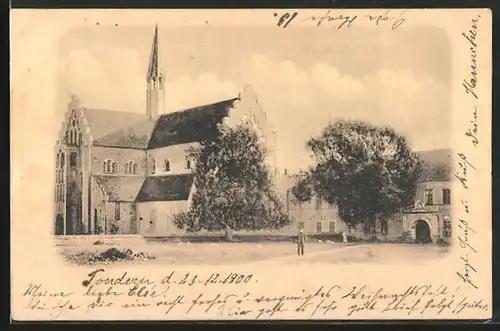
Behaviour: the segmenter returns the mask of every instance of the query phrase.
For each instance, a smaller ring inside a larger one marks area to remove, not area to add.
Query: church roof
[[[452,149],[435,149],[437,150],[418,151],[416,152],[420,157],[423,162],[423,166],[421,175],[419,180],[420,182],[433,181],[447,181],[451,179],[452,159]]]
[[[155,124],[154,120],[146,119],[135,124],[111,133],[101,138],[94,141],[94,145],[99,146],[116,147],[140,149],[144,149],[147,148],[150,136]]]
[[[181,111],[163,115],[158,119],[148,144],[148,149],[153,149],[173,145],[194,142],[198,142],[214,138],[219,133],[218,126],[229,113],[230,108],[237,98],[226,100]]]
[[[137,196],[136,202],[161,201],[179,201],[188,200],[194,177],[192,174],[180,174],[178,175],[157,176],[147,177],[145,180]]]
[[[97,140],[117,131],[147,120],[148,118],[146,114],[141,114],[128,112],[99,109],[82,108],[83,115],[87,122],[92,136],[94,140]]]
[[[124,202],[134,202],[139,192],[144,181],[144,177],[134,176],[113,176],[96,175],[94,178],[101,189],[109,197],[109,201]]]
[[[148,115],[121,111],[98,109],[82,108],[83,115],[87,121],[91,134],[94,139],[93,144],[97,146],[115,147],[141,149],[154,149],[172,145],[202,141],[213,138],[219,133],[218,126],[229,113],[230,107],[237,98],[231,99],[162,115],[156,121],[149,119]]]

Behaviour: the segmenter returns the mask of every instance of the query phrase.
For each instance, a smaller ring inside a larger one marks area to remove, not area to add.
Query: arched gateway
[[[415,239],[416,243],[427,244],[432,242],[431,235],[431,230],[429,225],[427,221],[421,220],[416,220],[413,225],[415,229]]]

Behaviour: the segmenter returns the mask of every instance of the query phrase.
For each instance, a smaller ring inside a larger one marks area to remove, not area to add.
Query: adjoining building
[[[89,234],[141,234],[155,236],[170,235],[183,232],[173,224],[173,215],[187,211],[194,191],[193,178],[194,160],[189,159],[188,150],[199,145],[200,141],[212,138],[219,134],[218,125],[222,123],[229,125],[244,123],[253,126],[269,150],[268,165],[274,170],[273,155],[275,136],[267,124],[266,117],[251,87],[246,86],[241,93],[233,98],[180,111],[165,114],[166,90],[166,80],[160,64],[160,55],[158,30],[156,26],[146,79],[147,103],[143,114],[131,112],[84,108],[76,96],[70,101],[56,146],[54,231],[56,235]]]
[[[417,152],[424,163],[423,171],[417,185],[417,190],[413,206],[405,209],[386,222],[377,222],[377,235],[382,238],[393,240],[401,240],[423,242],[436,242],[441,240],[447,241],[451,236],[451,149],[439,149]],[[298,202],[293,196],[291,189],[298,179],[298,175],[290,175],[285,172],[278,177],[278,182],[286,210],[293,223],[284,230],[292,232],[301,227],[309,234],[337,234],[345,232],[357,237],[368,237],[361,228],[350,228],[340,218],[336,207],[314,197],[310,202]]]

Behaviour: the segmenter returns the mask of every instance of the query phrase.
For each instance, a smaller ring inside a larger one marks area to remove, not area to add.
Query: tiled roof
[[[163,115],[159,118],[153,131],[147,148],[152,149],[173,145],[201,141],[213,138],[219,134],[218,126],[229,113],[231,107],[236,98],[219,102],[168,114]]]
[[[419,182],[420,181],[447,181],[451,179],[452,165],[452,149],[435,149],[437,150],[419,151],[416,152],[420,157],[423,162],[423,167]]]
[[[177,201],[188,200],[190,191],[193,183],[194,178],[192,174],[183,174],[179,175],[157,176],[147,177],[144,182],[137,197],[136,201],[140,202],[157,201]]]
[[[155,125],[154,121],[147,119],[128,127],[119,130],[109,134],[101,138],[94,141],[94,145],[100,146],[130,148],[141,149],[147,148],[150,136],[153,129]]]
[[[93,176],[100,188],[109,196],[109,200],[111,201],[134,202],[144,181],[144,177],[136,176],[111,176],[97,175]]]
[[[148,118],[146,114],[141,114],[128,112],[99,109],[82,108],[83,115],[89,125],[91,134],[94,140],[99,139],[109,134],[147,120]]]

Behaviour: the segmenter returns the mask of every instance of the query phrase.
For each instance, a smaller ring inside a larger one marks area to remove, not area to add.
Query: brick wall
[[[117,174],[125,175],[125,163],[131,160],[136,162],[138,166],[138,175],[144,176],[146,172],[146,153],[144,150],[120,148],[105,147],[99,146],[92,146],[91,154],[91,170],[93,174],[103,174],[103,162],[109,158],[113,159],[116,163],[117,167]]]
[[[188,169],[187,168],[187,152],[189,148],[199,146],[199,143],[191,143],[187,144],[184,144],[169,146],[148,151],[148,176],[153,175],[157,175],[178,174],[187,173],[193,171]],[[165,173],[165,160],[168,160],[170,163],[170,171]],[[156,163],[155,172],[156,173],[152,174],[151,170],[152,166],[153,158]],[[191,160],[191,167],[194,168],[195,162]]]

